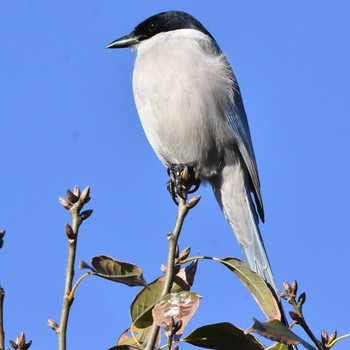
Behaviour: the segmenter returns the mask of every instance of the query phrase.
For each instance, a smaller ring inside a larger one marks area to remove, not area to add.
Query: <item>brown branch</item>
[[[75,272],[74,267],[75,262],[79,228],[83,221],[91,215],[92,211],[87,211],[80,213],[81,210],[86,203],[90,200],[89,193],[89,187],[85,188],[81,194],[79,188],[75,187],[73,192],[67,190],[68,200],[60,198],[61,204],[67,209],[68,209],[72,218],[72,226],[66,224],[66,232],[68,239],[68,258],[66,272],[66,276],[62,308],[61,312],[60,323],[58,327],[52,327],[55,331],[58,337],[58,350],[66,350],[67,329],[70,310],[74,299],[69,297],[72,290],[73,280]]]
[[[177,197],[179,198],[178,209],[177,217],[175,225],[172,233],[168,234],[168,259],[166,272],[165,277],[165,281],[162,292],[161,297],[165,296],[166,294],[170,293],[173,284],[174,270],[176,256],[176,252],[177,244],[185,218],[191,208],[192,208],[197,204],[201,197],[195,197],[191,199],[187,204],[183,198]],[[159,330],[159,326],[154,323],[151,329],[144,348],[146,350],[153,350],[155,346],[156,341]]]
[[[296,296],[298,289],[298,285],[297,281],[293,281],[292,285],[285,281],[284,280],[283,285],[285,292],[278,292],[279,296],[284,299],[294,308],[295,312],[291,311],[289,313],[291,317],[295,323],[300,325],[312,341],[316,346],[318,350],[326,350],[326,347],[322,343],[322,342],[318,340],[309,327],[307,323],[303,314],[303,306],[306,300],[306,294],[302,293],[299,297],[297,302]]]

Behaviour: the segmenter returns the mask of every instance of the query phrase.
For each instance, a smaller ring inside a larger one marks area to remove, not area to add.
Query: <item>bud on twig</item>
[[[177,331],[181,329],[183,323],[182,320],[175,322],[174,318],[171,316],[166,318],[164,322],[162,322],[162,326],[165,331],[167,338],[170,339],[175,335]]]
[[[47,325],[52,329],[55,331],[59,328],[59,325],[53,320],[49,319],[47,322]]]
[[[281,292],[282,291],[277,291],[278,296],[283,299],[286,300],[288,299],[285,293]]]
[[[65,225],[65,229],[68,239],[74,239],[75,237],[75,235],[71,226],[67,223]]]
[[[192,198],[188,201],[187,205],[189,209],[195,208],[194,207],[197,205],[201,198],[200,196],[197,196]]]
[[[86,204],[90,199],[90,195],[89,197],[90,191],[90,186],[87,186],[82,192],[80,196],[80,197],[79,201],[80,200],[82,204]]]
[[[189,255],[191,251],[191,247],[188,247],[185,249],[179,254],[178,261],[181,261],[187,259],[187,258]]]
[[[295,295],[297,294],[298,286],[297,282],[295,279],[292,283],[291,289],[293,294]]]
[[[298,304],[301,306],[305,303],[306,299],[306,293],[304,292],[302,293],[301,293],[298,299]]]
[[[332,332],[329,336],[328,343],[329,344],[331,344],[337,337],[337,331]]]
[[[70,202],[66,199],[59,197],[59,201],[60,203],[65,209],[70,210],[72,206],[72,203]]]
[[[87,210],[83,212],[80,214],[81,219],[84,220],[85,220],[90,217],[93,212],[93,210]]]
[[[301,317],[296,313],[292,311],[289,312],[291,318],[295,321],[299,323],[302,321],[302,317]]]
[[[78,186],[76,185],[75,184],[73,191],[74,195],[78,197],[80,197],[81,193],[81,192]]]
[[[78,198],[73,192],[68,189],[67,190],[66,192],[68,200],[72,203],[74,204],[75,203],[79,200],[79,196]]]
[[[14,342],[15,341],[9,340],[9,342],[11,345],[13,349],[18,349],[18,345]]]
[[[9,341],[12,347],[17,350],[25,350],[29,349],[29,348],[32,343],[32,341],[31,340],[27,342],[26,341],[25,335],[23,332],[19,334],[15,342],[11,340]]]
[[[324,345],[328,344],[328,340],[329,340],[328,334],[324,328],[321,333],[321,338],[323,346]]]
[[[288,296],[292,294],[292,289],[290,285],[287,281],[283,281],[283,287]]]

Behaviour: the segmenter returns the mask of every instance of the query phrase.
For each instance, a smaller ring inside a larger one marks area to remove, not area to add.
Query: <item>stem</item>
[[[94,272],[90,271],[81,276],[74,285],[71,291],[67,297],[68,302],[72,303],[74,299],[74,295],[76,290],[78,286],[81,282],[84,279],[93,273]]]
[[[173,232],[168,235],[168,259],[164,285],[161,296],[162,297],[169,293],[172,287],[174,274],[174,269],[176,254],[176,250],[177,244],[181,231],[184,220],[187,214],[191,208],[183,198],[177,197],[179,198],[177,218]],[[146,342],[145,350],[153,350],[155,346],[156,341],[159,330],[159,326],[154,323],[153,324]]]
[[[333,345],[334,347],[334,344],[340,340],[350,337],[350,334],[346,334],[337,338],[328,345],[330,349]]]
[[[297,303],[295,299],[295,295],[294,293],[290,295],[289,295],[287,300],[289,304],[293,307],[299,317],[297,318],[299,319],[294,319],[295,322],[300,325],[312,341],[316,346],[318,350],[324,350],[326,349],[323,345],[316,337],[311,330],[307,324],[307,323],[303,314],[302,304]]]
[[[5,294],[5,290],[1,287],[0,288],[0,349],[3,350],[5,349],[5,337],[3,321],[3,306]]]
[[[176,250],[178,239],[180,235],[184,220],[190,208],[189,208],[184,200],[180,198],[176,223],[173,232],[168,235],[168,257],[167,266],[166,277],[162,292],[162,297],[170,292],[173,282],[174,269],[176,254]]]
[[[179,261],[179,264],[183,265],[184,264],[188,262],[202,259],[211,260],[215,260],[215,258],[214,257],[206,256],[194,256],[196,257],[192,257]]]
[[[60,321],[60,325],[56,332],[58,336],[58,350],[66,350],[66,342],[67,328],[70,310],[73,300],[68,298],[72,290],[73,279],[74,275],[74,267],[76,254],[78,234],[79,228],[82,222],[82,219],[79,214],[80,210],[82,207],[82,203],[79,201],[74,204],[70,210],[70,213],[72,217],[72,228],[74,235],[74,239],[69,239],[68,242],[69,246],[68,251],[68,259],[66,271],[66,277],[64,293],[63,302]]]
[[[299,323],[301,327],[302,327],[309,337],[313,342],[319,350],[323,350],[325,349],[321,342],[316,338],[307,324],[304,317],[302,317],[302,319]]]

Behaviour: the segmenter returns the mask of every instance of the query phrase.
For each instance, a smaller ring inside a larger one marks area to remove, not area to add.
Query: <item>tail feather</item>
[[[251,196],[251,192],[248,185],[249,183],[244,172],[244,170],[239,161],[230,165],[224,165],[218,175],[210,179],[210,182],[217,200],[227,220],[231,226],[240,245],[243,253],[250,268],[262,277],[270,286],[274,291],[280,306],[282,322],[288,325],[277,291],[278,291],[269,261],[261,235],[258,224],[258,216]],[[298,350],[296,345],[288,346],[288,350]]]
[[[269,284],[277,294],[277,288],[270,264],[262,238],[259,228],[257,218],[254,212],[254,203],[253,205],[249,192],[247,195],[247,202],[249,206],[248,211],[251,217],[252,244],[245,246],[240,245],[243,252],[251,269],[259,274]]]
[[[245,173],[239,161],[229,165],[224,165],[219,175],[210,180],[212,186],[217,200],[227,220],[231,226],[240,245],[243,253],[250,268],[264,278],[277,293],[277,288],[258,226],[258,217],[253,203]]]

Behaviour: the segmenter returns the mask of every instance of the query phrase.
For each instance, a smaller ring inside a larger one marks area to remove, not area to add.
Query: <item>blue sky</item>
[[[77,258],[88,262],[92,256],[105,254],[137,264],[143,268],[146,280],[151,281],[160,275],[159,265],[166,262],[166,235],[173,227],[176,209],[165,189],[166,172],[148,144],[138,119],[132,96],[131,78],[135,53],[126,50],[106,50],[105,46],[116,38],[128,33],[143,19],[158,12],[173,9],[187,11],[199,19],[213,35],[231,62],[239,81],[249,120],[261,179],[266,221],[261,229],[278,285],[284,280],[298,279],[301,291],[306,291],[305,316],[318,337],[323,328],[343,334],[350,332],[349,307],[346,297],[350,288],[349,237],[349,206],[350,150],[348,101],[350,76],[349,19],[350,4],[347,0],[273,1],[148,1],[146,5],[136,1],[61,1],[13,0],[0,3],[1,58],[0,137],[0,229],[6,229],[5,246],[0,252],[0,283],[6,289],[5,322],[7,342],[23,330],[36,349],[56,349],[56,335],[45,325],[48,318],[59,320],[63,289],[67,250],[64,223],[71,219],[57,201],[67,188],[91,186],[92,199],[87,207],[95,210],[93,215],[81,228]],[[129,326],[129,306],[139,288],[131,288],[90,277],[82,283],[77,292],[70,319],[68,343],[70,349],[105,349],[115,344],[120,333]],[[248,329],[252,315],[263,321],[264,316],[238,281],[223,267],[204,261],[199,267],[193,290],[204,297],[196,314],[184,334],[202,325],[226,321]],[[242,257],[239,247],[212,194],[210,187],[203,187],[198,192],[203,198],[187,219],[180,241],[181,248],[191,246],[194,254]],[[349,349],[349,340],[337,344],[335,349]]]

